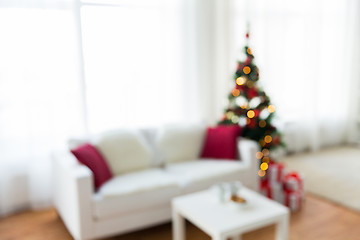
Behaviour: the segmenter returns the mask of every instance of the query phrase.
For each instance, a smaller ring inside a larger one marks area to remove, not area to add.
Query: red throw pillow
[[[78,147],[75,149],[71,150],[71,151],[75,156],[78,160],[81,163],[87,166],[93,173],[95,190],[98,190],[100,186],[104,184],[106,182],[113,177],[113,175],[108,166],[105,160],[95,147],[90,144],[87,143]]]
[[[241,130],[240,126],[236,125],[221,125],[211,128],[210,126],[207,130],[206,136],[205,143],[203,147],[203,151],[201,157],[204,158],[228,159],[237,159],[237,137],[241,135]]]

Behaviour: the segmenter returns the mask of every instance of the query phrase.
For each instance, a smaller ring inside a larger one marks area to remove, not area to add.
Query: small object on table
[[[227,184],[225,183],[221,183],[214,185],[213,188],[216,192],[218,196],[220,202],[223,203],[225,202],[226,198],[227,188]]]
[[[246,199],[245,199],[241,197],[236,195],[232,195],[230,198],[231,201],[238,203],[246,203]]]
[[[231,196],[233,195],[237,195],[237,194],[242,187],[242,183],[239,181],[233,181],[235,182],[230,182],[229,184],[230,188],[230,192]]]

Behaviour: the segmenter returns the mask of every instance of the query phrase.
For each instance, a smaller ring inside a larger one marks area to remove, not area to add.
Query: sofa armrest
[[[258,191],[259,189],[259,178],[258,174],[259,168],[259,161],[256,157],[256,152],[259,151],[259,147],[257,143],[253,140],[248,139],[239,137],[237,145],[240,159],[243,163],[247,169],[246,177],[245,175],[244,177],[244,181],[248,182],[247,183],[246,185],[252,189]]]
[[[69,153],[53,154],[53,200],[56,208],[68,229],[75,238],[76,239],[86,239],[91,235],[93,218],[92,220],[92,198],[94,193],[93,184],[93,178],[91,170],[85,166],[78,163],[73,155]]]
[[[237,146],[240,160],[247,166],[252,166],[257,164],[259,162],[254,160],[256,160],[256,153],[259,149],[258,144],[253,140],[248,139],[240,137],[239,139],[238,137]]]

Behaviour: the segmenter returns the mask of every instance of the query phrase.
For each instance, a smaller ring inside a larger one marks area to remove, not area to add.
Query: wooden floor
[[[291,214],[290,231],[290,240],[335,240],[360,239],[360,213],[342,207],[315,196],[308,195],[301,211]],[[66,229],[62,221],[58,216],[54,209],[39,211],[28,211],[16,214],[12,216],[0,219],[0,240],[68,240],[73,239]],[[132,233],[122,235],[105,239],[108,240],[171,240],[171,224],[169,223],[155,227]],[[274,239],[274,225],[245,234],[242,240],[265,240]],[[194,240],[205,240],[210,239],[206,234],[188,222],[187,227],[187,239]]]

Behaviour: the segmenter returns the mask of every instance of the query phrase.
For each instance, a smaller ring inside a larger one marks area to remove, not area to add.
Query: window
[[[176,0],[165,3],[161,1],[149,1],[145,4],[139,1],[117,1],[117,6],[85,3],[81,9],[82,34],[84,55],[86,94],[90,132],[95,132],[122,127],[155,125],[179,120],[182,116],[182,101],[184,97],[182,93],[181,74],[182,64],[180,34],[180,25]]]
[[[235,32],[235,40],[238,45],[244,42],[245,26],[246,21],[250,19],[251,45],[255,54],[255,60],[260,69],[260,82],[277,108],[277,113],[281,122],[279,126],[284,128],[284,133],[290,150],[302,150],[306,148],[316,149],[322,146],[337,144],[345,141],[349,128],[349,122],[353,122],[350,106],[354,100],[354,87],[358,86],[352,75],[351,65],[353,60],[350,51],[354,37],[349,37],[353,29],[357,29],[353,22],[354,12],[351,8],[351,1],[334,0],[330,1],[310,0],[282,0],[274,1],[258,0],[252,1],[247,5],[245,0],[234,0]]]

